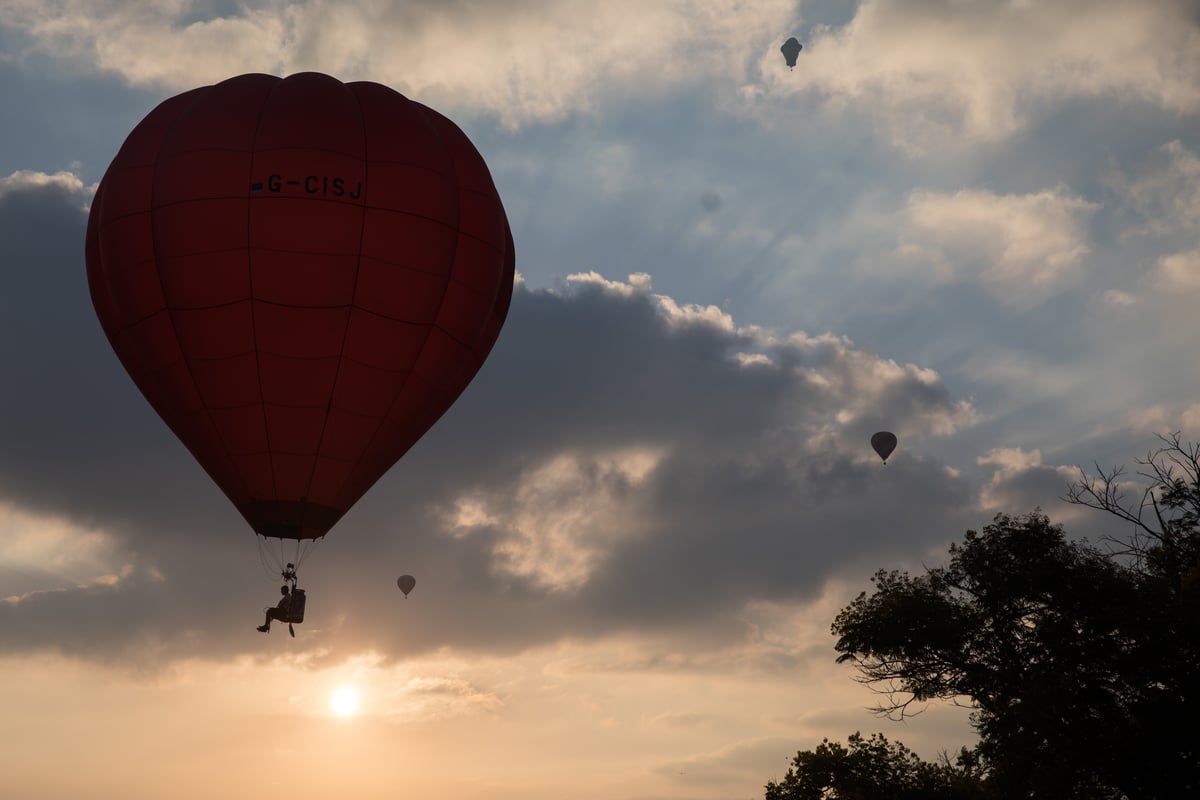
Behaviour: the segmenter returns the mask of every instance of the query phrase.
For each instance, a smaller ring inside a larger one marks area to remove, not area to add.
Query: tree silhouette
[[[1070,538],[1038,510],[1023,516],[998,515],[981,532],[967,531],[962,542],[950,546],[948,564],[918,574],[881,570],[873,576],[874,591],[862,593],[838,614],[832,626],[840,663],[854,664],[858,680],[881,693],[877,713],[902,720],[930,700],[969,706],[980,741],[975,750],[962,750],[955,764],[931,765],[879,734],[865,740],[856,734],[847,748],[825,741],[813,751],[799,752],[784,782],[767,784],[767,800],[797,800],[801,798],[984,797],[1124,799],[1200,797],[1200,531],[1200,449],[1171,434],[1141,461],[1138,475],[1149,481],[1138,502],[1129,502],[1123,468],[1097,469],[1098,479],[1082,472],[1064,499],[1124,518],[1134,529],[1127,539],[1104,538],[1104,549]],[[922,786],[917,795],[902,794],[911,784]],[[943,781],[956,778],[952,794]]]
[[[963,543],[950,546],[950,563],[915,577],[899,571],[879,571],[873,579],[875,593],[861,593],[833,622],[839,661],[855,663],[861,681],[880,689],[887,700],[875,710],[900,719],[912,712],[913,704],[937,698],[967,704],[976,709],[971,719],[981,736],[979,749],[997,786],[1025,796],[1036,786],[1056,797],[1100,797],[1104,783],[1095,772],[1109,765],[1122,742],[1103,721],[1114,716],[1127,687],[1121,678],[1127,613],[1136,607],[1135,588],[1106,556],[1065,538],[1062,529],[1037,512],[1018,518],[999,515],[981,533],[967,531]]]
[[[797,754],[783,780],[766,784],[765,800],[866,800],[874,798],[893,800],[985,800],[991,796],[982,780],[978,760],[964,748],[953,765],[946,756],[941,764],[924,761],[899,742],[891,743],[883,734],[877,733],[865,739],[857,731],[848,738],[849,748],[826,739],[812,751],[803,751]]]
[[[1135,462],[1141,467],[1136,474],[1148,480],[1136,505],[1126,500],[1127,482],[1122,479],[1126,472],[1122,466],[1106,471],[1096,464],[1097,477],[1092,478],[1080,467],[1080,479],[1070,486],[1064,499],[1072,503],[1104,511],[1132,523],[1132,533],[1128,539],[1105,538],[1113,554],[1125,558],[1131,569],[1153,579],[1166,580],[1172,593],[1180,593],[1186,588],[1194,593],[1200,574],[1200,444],[1182,442],[1179,432],[1158,436],[1162,445]]]

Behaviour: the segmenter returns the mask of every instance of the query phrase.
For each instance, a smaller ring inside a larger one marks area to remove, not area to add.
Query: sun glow
[[[340,717],[347,717],[353,714],[357,710],[359,699],[357,691],[353,687],[343,686],[335,690],[331,697],[331,707],[334,713]]]

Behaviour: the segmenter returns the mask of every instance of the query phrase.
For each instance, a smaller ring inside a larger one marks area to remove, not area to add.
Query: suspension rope
[[[290,563],[297,572],[311,554],[315,552],[324,536],[314,539],[297,539],[289,546],[284,539],[280,538],[278,556],[276,560],[273,546],[267,545],[267,538],[261,534],[256,534],[256,541],[261,568],[268,577],[274,578],[283,576],[286,565]],[[293,552],[289,558],[289,549]]]
[[[323,536],[313,539],[304,540],[303,544],[297,542],[297,557],[294,563],[297,569],[306,561],[311,554],[315,552],[318,546],[324,537]]]
[[[256,541],[260,564],[265,575],[269,577],[275,577],[268,566],[268,556],[264,548],[265,537],[256,533]]]

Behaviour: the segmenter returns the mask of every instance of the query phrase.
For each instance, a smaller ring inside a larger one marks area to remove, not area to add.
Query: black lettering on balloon
[[[250,187],[251,193],[257,193],[265,190],[274,193],[284,192],[284,187],[302,187],[304,192],[311,195],[347,197],[356,201],[362,197],[364,189],[363,181],[354,181],[352,190],[346,191],[350,181],[343,176],[308,174],[302,180],[294,179],[286,179],[279,173],[271,173],[265,182],[251,182]]]

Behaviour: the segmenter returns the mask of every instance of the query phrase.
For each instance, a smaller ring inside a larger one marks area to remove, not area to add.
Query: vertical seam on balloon
[[[254,198],[247,196],[246,215],[246,238],[247,276],[249,284],[249,296],[251,325],[252,349],[255,361],[255,373],[257,380],[264,438],[267,443],[267,458],[270,470],[273,496],[278,501],[278,491],[274,455],[266,411],[266,406],[257,339],[255,290],[254,285],[254,259],[251,230],[252,215],[251,211]],[[251,145],[249,174],[245,185],[250,186],[253,181],[257,151],[257,139],[264,114],[271,97],[286,79],[276,79],[276,81],[262,99],[251,140]]]
[[[427,123],[434,133],[437,143],[441,145],[453,174],[453,184],[455,188],[455,213],[454,228],[455,232],[454,245],[450,260],[450,265],[437,309],[430,324],[427,329],[413,365],[393,396],[386,412],[380,419],[375,431],[362,450],[365,456],[377,439],[397,402],[403,393],[415,371],[416,362],[420,360],[433,328],[437,326],[437,321],[446,298],[446,290],[451,282],[461,234],[461,197],[462,191],[458,178],[458,165],[443,136],[444,131],[425,112],[428,108],[401,95],[404,101],[416,107],[419,116]],[[399,453],[397,460],[404,455]],[[375,478],[383,477],[382,473]]]
[[[360,219],[360,227],[354,279],[348,311],[343,331],[342,341],[322,427],[306,486],[306,504],[311,507],[312,503],[307,500],[312,491],[318,460],[320,458],[332,410],[333,398],[337,388],[345,355],[346,344],[356,305],[357,288],[360,276],[367,209],[367,188],[369,184],[369,158],[365,114],[361,100],[349,84],[342,83],[342,88],[353,100],[358,109],[362,141],[363,192]]]
[[[164,309],[180,350],[182,360],[205,415],[213,431],[217,433],[216,439],[236,477],[241,477],[234,460],[224,439],[220,434],[210,410],[204,400],[187,354],[183,352],[171,307],[167,300],[167,293],[162,281],[157,224],[155,217],[159,167],[165,146],[181,119],[199,103],[214,88],[210,85],[201,91],[197,91],[195,99],[175,116],[160,141],[158,150],[155,156],[152,178],[150,207],[151,245],[154,256],[155,272],[164,301]],[[243,479],[243,490],[249,488]]]

